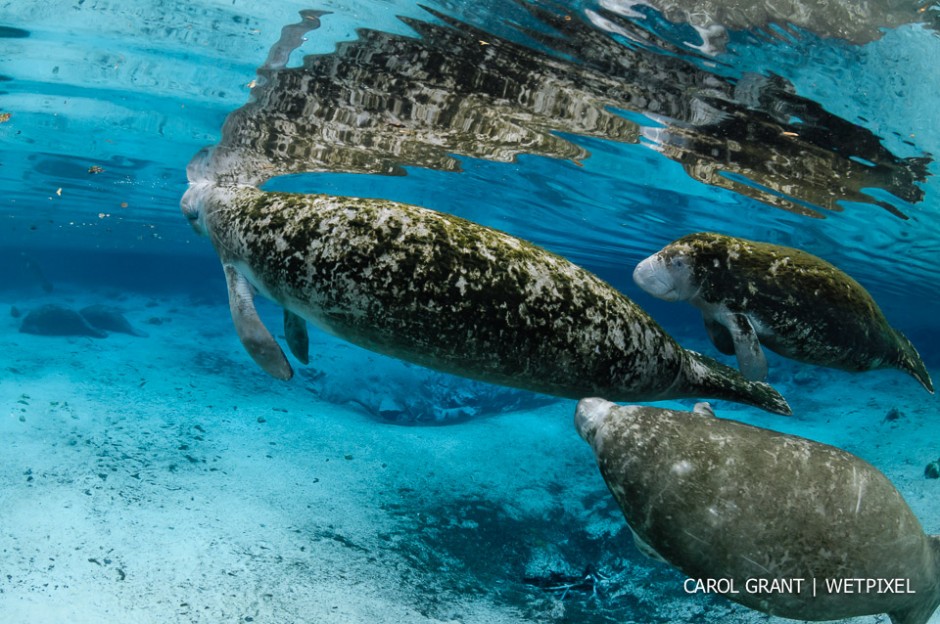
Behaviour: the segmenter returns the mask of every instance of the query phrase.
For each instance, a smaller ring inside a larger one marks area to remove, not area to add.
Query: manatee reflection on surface
[[[401,17],[417,37],[362,29],[355,40],[339,43],[333,53],[307,56],[301,67],[285,67],[286,60],[305,32],[317,27],[323,12],[304,11],[302,23],[286,26],[260,74],[249,103],[228,116],[220,143],[197,156],[190,165],[189,178],[259,184],[281,175],[312,172],[401,174],[406,166],[448,171],[460,170],[459,156],[509,163],[522,153],[579,161],[590,155],[565,134],[629,143],[642,141],[679,164],[695,180],[735,191],[785,210],[812,217],[843,208],[842,201],[876,204],[905,219],[901,209],[866,192],[877,188],[908,204],[921,201],[930,157],[901,158],[888,151],[874,133],[824,110],[818,103],[798,95],[783,77],[748,75],[736,79],[705,69],[710,62],[651,33],[609,2],[582,15],[551,9],[540,3],[520,3],[532,17],[532,26],[515,25],[512,41],[431,9],[427,21]]]
[[[922,23],[936,29],[940,20],[935,3],[928,0],[883,0],[871,2],[834,2],[826,0],[600,0],[601,6],[622,16],[638,18],[646,17],[641,11],[645,6],[660,12],[669,22],[690,24],[702,39],[701,50],[712,53],[720,51],[727,40],[729,30],[754,30],[763,32],[769,37],[780,37],[795,28],[811,32],[822,38],[840,39],[859,46],[880,39],[886,29],[914,23]]]

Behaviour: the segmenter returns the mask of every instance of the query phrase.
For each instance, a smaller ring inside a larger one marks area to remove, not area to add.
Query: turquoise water
[[[571,421],[575,402],[448,376],[374,354],[311,329],[311,362],[286,383],[262,373],[237,342],[217,255],[179,213],[189,163],[203,147],[217,146],[207,168],[220,178],[262,185],[263,189],[397,200],[460,216],[536,243],[597,274],[649,312],[682,345],[735,365],[710,344],[691,306],[655,300],[629,277],[638,262],[683,235],[704,230],[797,247],[830,261],[866,286],[892,325],[911,338],[936,380],[940,356],[937,327],[940,232],[936,154],[940,153],[937,7],[916,5],[847,18],[821,14],[806,22],[754,9],[746,24],[714,2],[706,42],[678,3],[649,3],[405,2],[84,2],[7,2],[0,13],[0,267],[3,427],[0,608],[9,621],[272,622],[629,622],[758,621],[759,615],[711,596],[687,595],[678,571],[641,557]],[[899,371],[851,373],[799,364],[770,354],[770,382],[788,398],[796,416],[787,419],[724,401],[713,402],[719,414],[839,446],[873,463],[893,481],[929,533],[940,532],[938,481],[924,478],[924,466],[937,458],[936,399]],[[39,336],[19,332],[25,315],[45,305],[116,305],[145,336]],[[280,340],[280,309],[258,298],[260,315]],[[661,406],[688,409],[693,400],[662,402]],[[285,152],[278,137],[304,147]]]

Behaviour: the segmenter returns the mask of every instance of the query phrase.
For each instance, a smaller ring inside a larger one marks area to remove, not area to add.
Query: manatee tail
[[[918,380],[929,393],[934,394],[934,387],[926,367],[917,351],[909,339],[899,331],[893,330],[896,337],[898,349],[895,361],[893,363],[897,368],[910,374]]]
[[[671,391],[676,396],[723,399],[754,406],[776,414],[791,415],[792,412],[785,398],[767,383],[747,380],[736,370],[698,353],[686,350],[684,360],[682,373]]]
[[[923,592],[920,589],[917,595],[920,600],[917,604],[902,610],[890,612],[888,614],[892,624],[927,624],[933,614],[940,605],[940,535],[930,535],[928,540],[933,553],[935,577],[929,591]]]

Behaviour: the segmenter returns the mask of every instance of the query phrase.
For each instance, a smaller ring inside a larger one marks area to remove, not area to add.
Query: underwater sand
[[[310,370],[285,383],[270,379],[255,366],[238,343],[225,305],[171,296],[156,299],[131,293],[70,291],[64,284],[53,294],[0,301],[0,348],[5,355],[0,385],[4,450],[0,457],[0,611],[4,621],[33,624],[277,622],[385,623],[642,622],[784,623],[716,598],[684,595],[681,573],[639,555],[585,445],[572,427],[574,401],[558,401],[536,409],[474,418],[449,426],[402,426],[381,422],[354,404],[327,403],[313,394]],[[887,370],[858,376],[772,360],[776,384],[789,399],[797,416],[784,418],[717,401],[718,414],[840,445],[872,462],[897,485],[929,533],[940,533],[940,481],[923,478],[924,465],[940,456],[940,439],[926,435],[937,417],[936,401],[907,376]],[[149,338],[113,334],[104,339],[36,336],[18,333],[19,321],[8,314],[11,304],[26,311],[50,301],[76,307],[114,301]],[[367,353],[312,332],[311,365],[341,356],[361,365],[364,386],[380,384]],[[576,577],[590,566],[606,577],[595,598],[589,588],[544,589],[531,582],[552,572]],[[887,622],[886,615],[848,620],[856,624]],[[267,305],[262,312],[276,328],[277,311]],[[897,420],[884,419],[891,407],[903,413]]]

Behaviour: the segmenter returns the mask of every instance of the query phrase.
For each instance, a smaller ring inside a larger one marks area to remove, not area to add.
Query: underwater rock
[[[633,274],[634,281],[647,293],[666,301],[687,301],[702,313],[709,336],[720,352],[736,355],[741,372],[749,379],[758,380],[766,378],[767,364],[761,344],[781,355],[806,363],[857,372],[883,368],[895,368],[910,374],[933,394],[933,387],[928,371],[912,343],[900,332],[891,327],[871,295],[855,280],[828,262],[801,250],[711,233],[697,233],[680,238],[638,264]]]
[[[71,309],[55,304],[48,304],[29,312],[23,320],[19,332],[31,334],[53,336],[89,336],[99,338],[107,337],[107,333],[89,324],[82,315]]]
[[[933,479],[940,478],[940,459],[929,463],[925,468],[924,474],[926,478]]]
[[[799,620],[832,620],[887,612],[895,624],[925,624],[940,603],[940,536],[928,536],[899,492],[883,474],[862,459],[828,445],[715,417],[708,404],[697,404],[694,413],[639,406],[620,406],[594,397],[579,402],[574,420],[579,433],[593,448],[601,474],[621,508],[641,550],[677,567],[690,579],[726,579],[738,593],[726,593],[726,597],[758,611]],[[899,579],[901,590],[855,591],[855,585],[833,585],[846,579]],[[775,591],[760,591],[754,579],[768,583],[803,579]]]
[[[401,414],[405,413],[405,409],[394,399],[386,396],[381,399],[377,408],[378,415],[387,420],[396,420]]]
[[[752,405],[777,413],[791,413],[783,397],[767,384],[746,380],[731,368],[682,347],[634,302],[596,276],[557,255],[507,234],[443,213],[388,200],[265,192],[248,186],[224,187],[202,184],[188,189],[181,206],[196,232],[208,236],[220,257],[228,286],[232,317],[241,343],[260,367],[277,379],[290,379],[294,371],[277,342],[262,324],[253,304],[254,291],[270,294],[280,306],[336,336],[370,350],[444,372],[501,385],[572,399],[601,391],[618,400],[660,400],[685,397],[714,397]]]
[[[905,415],[898,407],[892,407],[886,414],[882,422],[893,422],[901,419]]]
[[[15,306],[11,306],[10,310],[10,314],[12,318],[19,318],[23,315],[22,314],[21,310],[17,307]]]
[[[98,329],[108,331],[128,334],[139,337],[148,337],[147,333],[133,327],[124,316],[119,309],[110,306],[100,305],[90,305],[80,310],[80,313],[90,325]]]

